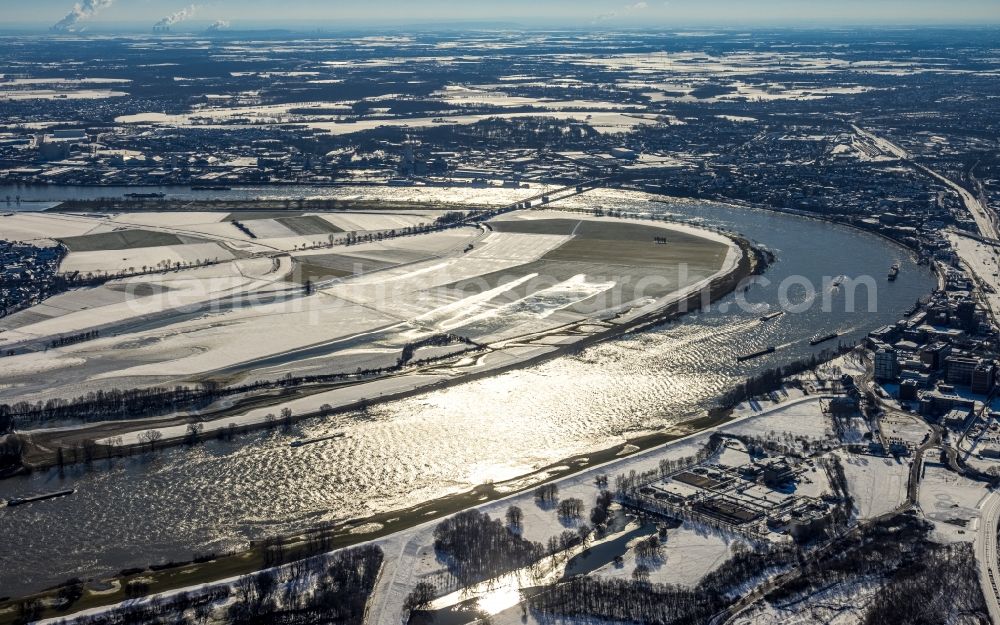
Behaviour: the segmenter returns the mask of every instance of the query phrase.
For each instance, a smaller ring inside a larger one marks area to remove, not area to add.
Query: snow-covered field
[[[780,439],[789,434],[814,440],[824,440],[832,437],[832,428],[829,418],[823,414],[822,398],[816,396],[797,396],[773,408],[765,404],[756,404],[760,407],[769,410],[769,418],[765,420],[749,420],[732,427],[732,431],[739,434],[763,438]]]
[[[883,439],[899,439],[916,446],[922,443],[931,430],[924,420],[917,417],[910,417],[897,414],[883,415],[879,420],[879,426]]]
[[[53,336],[76,334],[93,328],[172,310],[186,310],[222,297],[243,295],[283,286],[283,277],[291,271],[291,261],[286,257],[273,259],[267,258],[243,259],[219,265],[110,281],[98,287],[77,289],[55,296],[27,310],[5,317],[0,327],[8,328],[0,341],[0,346],[8,347],[21,341]]]
[[[890,512],[905,503],[910,462],[888,457],[863,455],[840,452],[841,462],[859,519],[868,519]]]
[[[430,223],[434,220],[432,216],[415,214],[383,213],[346,212],[342,213],[328,213],[319,216],[345,231],[376,231],[398,229]]]
[[[918,495],[918,503],[925,516],[935,522],[937,533],[942,539],[967,542],[974,539],[980,515],[979,506],[989,491],[984,483],[972,481],[951,471],[947,467],[931,462],[938,450],[928,450]]]
[[[97,217],[76,215],[26,212],[18,212],[0,216],[0,232],[5,240],[31,242],[45,241],[52,242],[54,238],[85,235],[95,230],[101,223]]]
[[[233,251],[221,244],[213,242],[178,245],[134,248],[125,250],[88,251],[70,253],[60,266],[61,273],[78,272],[82,274],[98,273],[137,272],[143,267],[172,267],[178,264],[184,265],[231,260],[235,258]]]
[[[269,213],[231,215],[208,213],[142,213],[87,217],[49,213],[18,222],[21,228],[35,227],[37,238],[91,235],[72,240],[74,248],[63,262],[63,271],[97,272],[181,265],[177,270],[114,281],[92,289],[71,292],[1,321],[1,348],[38,350],[54,339],[100,329],[100,337],[34,354],[12,355],[0,363],[5,380],[0,397],[13,398],[29,392],[36,398],[76,396],[99,388],[178,383],[220,375],[229,380],[275,378],[299,372],[353,373],[356,369],[388,366],[406,343],[449,331],[488,344],[549,331],[634,306],[629,294],[606,309],[589,312],[572,308],[614,288],[618,281],[599,274],[642,277],[651,271],[671,272],[669,266],[628,265],[616,255],[617,249],[657,259],[664,249],[652,241],[661,232],[712,251],[694,260],[689,283],[677,282],[678,291],[695,287],[709,276],[731,270],[741,255],[736,245],[723,236],[691,227],[540,211],[506,214],[505,219],[539,221],[525,233],[470,227],[350,245],[328,245],[341,229],[358,227],[388,229],[424,223],[429,217],[417,207],[415,211],[295,214],[285,218]],[[597,233],[622,231],[628,235],[611,241],[573,276],[565,262],[545,260],[575,238],[576,227],[547,233],[551,221],[565,224],[600,223]],[[553,346],[511,346],[487,356],[468,371],[519,361],[552,350]],[[233,224],[233,218],[258,235],[281,235],[310,228],[323,234],[253,239]],[[312,279],[310,293],[296,270],[299,263],[307,263],[313,276],[333,275]],[[669,293],[654,303],[637,301],[643,311],[672,301]],[[321,249],[281,253],[305,244],[324,244]],[[127,247],[138,241],[161,243],[157,247]],[[29,372],[52,371],[52,378],[41,379]],[[208,267],[192,267],[206,260],[219,263]],[[103,244],[127,249],[93,249]],[[546,276],[549,266],[559,271]]]
[[[642,561],[650,570],[649,580],[654,583],[673,584],[688,587],[695,587],[705,575],[715,570],[732,555],[732,549],[735,544],[744,544],[740,538],[719,532],[711,528],[686,523],[680,527],[668,530],[666,540],[662,542],[663,556],[655,561]],[[624,557],[624,562],[621,567],[611,563],[599,569],[594,574],[602,577],[630,579],[635,568],[638,563],[635,551],[631,547]]]

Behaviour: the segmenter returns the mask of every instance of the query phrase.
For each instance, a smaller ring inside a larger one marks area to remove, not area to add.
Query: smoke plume
[[[224,30],[229,28],[230,24],[227,20],[218,20],[213,23],[208,27],[207,32],[216,32]]]
[[[100,11],[112,5],[114,0],[84,0],[75,4],[73,8],[67,15],[54,25],[52,26],[52,30],[58,32],[70,32],[74,31],[79,22],[92,18]]]
[[[197,9],[196,5],[192,4],[192,5],[165,17],[158,21],[153,27],[163,29],[169,27],[192,17]]]

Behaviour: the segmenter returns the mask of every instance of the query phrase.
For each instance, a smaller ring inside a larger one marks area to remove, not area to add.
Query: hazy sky
[[[190,26],[221,19],[232,21],[233,26],[259,27],[268,21],[276,26],[298,25],[325,28],[382,23],[480,21],[516,22],[525,26],[580,26],[595,24],[666,27],[700,24],[780,24],[784,23],[841,24],[995,24],[1000,22],[1000,0],[657,0],[620,2],[605,0],[469,0],[460,1],[422,0],[194,0],[198,8]],[[94,30],[116,24],[153,22],[190,4],[191,0],[113,0],[110,6],[102,8],[84,21]],[[0,24],[51,24],[63,17],[73,7],[73,0],[0,0]],[[110,0],[80,0],[104,4]]]

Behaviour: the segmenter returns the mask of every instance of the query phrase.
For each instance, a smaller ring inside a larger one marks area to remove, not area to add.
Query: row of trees
[[[162,259],[153,264],[147,264],[139,267],[133,266],[123,267],[113,271],[99,270],[89,271],[85,273],[74,271],[55,275],[54,280],[55,290],[47,295],[51,296],[68,289],[91,286],[97,286],[113,280],[117,280],[129,277],[165,273],[189,268],[204,267],[217,264],[230,262],[230,259],[222,260],[218,257],[212,258],[201,258],[188,261],[177,261],[169,259]],[[126,289],[139,289],[150,286],[145,283],[125,285]]]
[[[248,238],[253,239],[259,238],[242,222],[234,219],[231,223],[235,227],[245,234]]]
[[[837,501],[831,510],[832,524],[831,531],[836,532],[843,531],[849,525],[854,506],[854,498],[850,493],[849,484],[840,457],[832,455],[821,460],[821,464],[826,473]]]
[[[63,336],[50,340],[50,347],[54,348],[61,347],[78,343],[93,340],[100,336],[100,331],[96,329],[67,336]]]
[[[548,614],[589,619],[599,619],[635,623],[669,623],[673,625],[702,625],[708,622],[713,614],[719,610],[718,598],[705,596],[697,591],[674,586],[651,584],[647,582],[584,576],[578,576],[565,583],[546,588],[529,597],[527,603],[532,610]]]
[[[55,421],[72,420],[92,421],[137,418],[203,406],[223,395],[225,391],[211,385],[201,387],[176,386],[172,388],[159,387],[97,390],[73,399],[54,398],[32,403],[23,401],[12,404],[0,404],[0,425],[6,424],[10,427],[22,427]]]
[[[824,350],[818,354],[814,354],[807,358],[793,362],[787,365],[766,370],[746,379],[743,384],[730,390],[721,397],[719,401],[720,405],[727,407],[734,406],[753,397],[765,394],[782,388],[789,377],[814,369],[819,365],[835,357],[848,352],[855,348],[853,344],[840,344],[836,350]]]
[[[126,603],[118,607],[97,614],[78,617],[73,620],[74,625],[204,625],[209,623],[216,604],[230,597],[230,588],[226,586],[213,586],[190,592],[184,592],[165,598],[144,602]],[[38,599],[21,602],[14,623],[25,624],[34,622],[42,616],[42,606]],[[68,587],[70,592],[76,593],[76,582]]]
[[[463,344],[473,346],[477,344],[465,337],[448,333],[438,334],[420,340],[407,343],[403,348],[397,364],[400,368],[411,362],[416,351],[422,348],[444,346],[456,344]]]
[[[271,389],[289,389],[305,385],[338,382],[353,378],[363,378],[396,372],[406,365],[414,350],[425,345],[418,343],[409,346],[409,356],[404,355],[397,364],[385,367],[366,369],[358,368],[353,374],[339,373],[304,376],[287,376],[279,380],[261,381],[226,388],[210,382],[197,387],[179,385],[172,388],[161,387],[97,390],[71,399],[57,398],[34,402],[22,401],[11,404],[0,404],[0,434],[10,432],[13,428],[28,429],[33,426],[61,421],[89,422],[111,420],[127,420],[184,411],[198,411],[220,398]],[[473,345],[469,340],[449,336],[452,343],[456,340]]]
[[[415,225],[409,225],[401,228],[380,231],[356,232],[347,232],[343,242],[345,246],[374,242],[405,236],[409,236],[454,228],[462,225],[462,221],[465,217],[464,213],[455,213],[449,212],[437,219],[434,223],[428,224],[423,223]]]
[[[234,625],[361,625],[368,599],[373,589],[383,562],[383,552],[377,546],[369,545],[296,561],[287,566],[267,569],[240,577],[233,583],[208,587],[167,597],[127,603],[108,611],[75,619],[75,625],[205,625],[216,622],[225,622]],[[36,601],[26,601],[20,605],[15,623],[30,623],[42,616],[42,605]],[[82,583],[75,580],[66,584],[59,594],[66,608],[82,595]],[[139,597],[148,593],[150,587],[140,580],[134,580],[127,585],[129,597]]]
[[[395,372],[410,363],[414,352],[421,347],[459,343],[475,346],[474,342],[463,337],[447,334],[433,337],[404,346],[403,353],[396,365],[371,369],[357,369],[353,374],[341,373],[301,376],[287,376],[279,380],[254,382],[237,386],[225,387],[209,382],[197,387],[178,385],[172,388],[161,387],[97,390],[71,399],[57,398],[34,402],[22,401],[11,404],[0,404],[0,435],[9,432],[15,428],[28,429],[33,426],[71,420],[85,422],[134,419],[183,411],[196,411],[223,397],[274,389],[287,389],[305,385],[344,381],[352,377],[369,377]],[[332,412],[332,407],[325,406],[324,414]],[[429,362],[435,358],[427,358],[418,362]]]
[[[675,459],[661,459],[657,468],[641,472],[633,470],[626,474],[619,474],[615,480],[615,488],[618,495],[622,497],[630,497],[643,487],[656,481],[663,479],[674,472],[702,463],[719,451],[725,440],[723,435],[717,432],[711,435],[706,443],[693,455]]]

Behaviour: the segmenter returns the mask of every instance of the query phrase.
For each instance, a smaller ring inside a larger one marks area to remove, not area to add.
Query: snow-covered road
[[[997,531],[1000,520],[1000,494],[994,492],[983,499],[980,509],[981,515],[977,535],[975,541],[975,553],[979,568],[980,581],[991,619],[994,624],[1000,623],[1000,570],[997,559]]]

